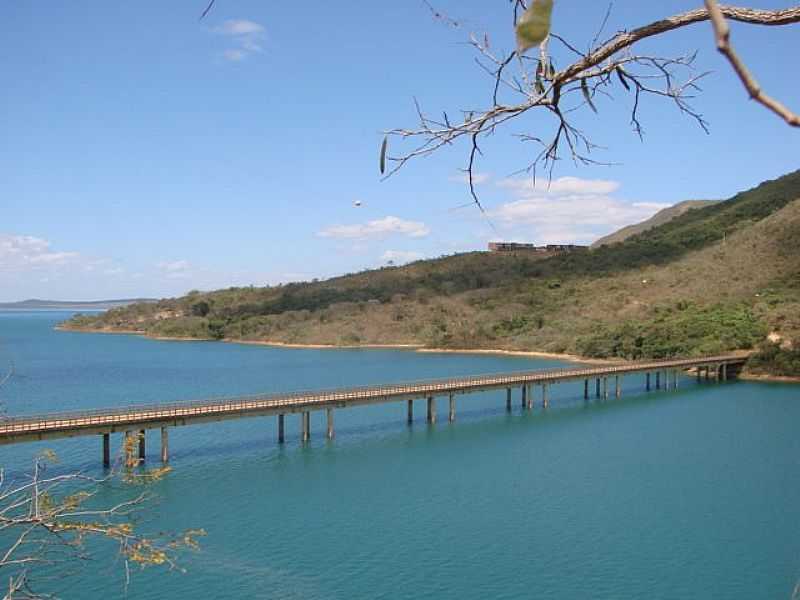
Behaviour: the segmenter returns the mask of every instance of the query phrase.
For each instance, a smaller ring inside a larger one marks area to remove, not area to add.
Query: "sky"
[[[508,1],[430,0],[431,4],[459,22],[458,28],[436,19],[423,1],[310,3],[220,0],[201,22],[204,0],[120,2],[36,0],[2,3],[0,15],[0,302],[34,298],[81,300],[178,295],[190,290],[305,280],[483,248],[491,240],[586,243],[682,200],[724,198],[798,168],[799,135],[749,99],[713,45],[709,23],[698,24],[642,45],[640,52],[678,57],[695,52],[703,90],[692,104],[709,121],[709,135],[663,99],[646,99],[640,108],[645,139],[639,140],[630,127],[631,95],[618,85],[596,100],[597,116],[585,106],[574,113],[575,122],[600,146],[591,156],[604,165],[578,166],[566,159],[555,166],[552,183],[518,172],[529,164],[534,147],[519,141],[518,134],[548,135],[554,122],[541,112],[530,113],[484,140],[476,178],[486,214],[471,205],[463,171],[470,147],[458,143],[430,157],[413,161],[386,181],[379,176],[378,159],[383,130],[415,126],[414,100],[435,115],[486,106],[493,83],[478,67],[468,41],[473,32],[502,54],[514,48]],[[800,53],[800,26],[767,29],[733,24],[733,42],[768,91],[800,111],[800,90],[781,64]],[[556,0],[553,29],[582,50],[591,44],[609,4]],[[608,35],[700,6],[702,2],[615,0],[606,29]],[[572,59],[562,47],[553,47],[557,67]],[[783,3],[756,1],[753,6],[778,9]],[[393,140],[389,154],[403,151]]]

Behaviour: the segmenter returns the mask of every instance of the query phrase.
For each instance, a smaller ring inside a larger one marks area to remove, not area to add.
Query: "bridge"
[[[138,438],[138,460],[144,462],[146,430],[161,429],[161,462],[168,462],[168,428],[249,417],[277,416],[278,443],[285,442],[285,416],[291,414],[300,414],[300,437],[304,443],[310,439],[310,412],[325,410],[327,415],[327,438],[334,438],[334,409],[390,402],[407,402],[407,422],[413,422],[414,400],[427,399],[427,423],[436,423],[436,397],[449,397],[449,421],[455,421],[456,395],[495,390],[506,390],[506,409],[511,411],[513,390],[519,388],[522,408],[531,410],[535,402],[535,388],[539,387],[542,406],[548,408],[550,385],[583,380],[583,398],[590,399],[590,382],[594,380],[594,395],[598,398],[609,399],[609,379],[613,377],[614,397],[622,397],[622,377],[635,374],[645,374],[645,390],[677,389],[680,371],[692,370],[698,379],[718,381],[736,377],[746,361],[746,357],[729,355],[698,358],[625,363],[617,365],[541,370],[340,389],[268,394],[167,404],[138,405],[7,418],[0,422],[0,445],[79,436],[102,435],[103,464],[110,467],[110,434],[122,433],[126,438],[127,463],[133,462]]]

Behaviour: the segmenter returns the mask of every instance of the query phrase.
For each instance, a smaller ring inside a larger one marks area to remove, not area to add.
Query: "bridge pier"
[[[549,407],[549,383],[542,383],[542,405],[545,410]]]
[[[721,366],[721,377],[722,381],[727,381],[728,377],[727,376],[727,363],[723,363]]]
[[[139,462],[142,463],[145,461],[145,446],[146,434],[145,430],[139,430],[138,449],[138,454]]]
[[[277,423],[278,431],[278,443],[282,445],[285,441],[285,414],[279,414]]]
[[[102,435],[102,459],[104,468],[110,468],[111,461],[110,460],[110,434],[106,433]]]
[[[135,441],[133,438],[133,432],[127,429],[124,434],[123,441],[124,452],[125,458],[125,467],[128,468],[135,466],[134,453],[134,449]]]
[[[661,389],[661,373],[660,371],[656,371],[655,376],[656,382],[655,386],[657,391]]]
[[[332,440],[334,437],[334,408],[326,408],[327,426],[327,439]]]
[[[646,373],[646,391],[650,391],[651,389],[651,375],[648,371],[648,373]]]
[[[449,412],[448,419],[451,423],[455,421],[455,396],[451,393],[449,396]]]
[[[300,416],[301,424],[301,439],[304,443],[310,441],[310,412],[302,412]]]
[[[521,409],[525,409],[527,405],[527,386],[523,384],[521,387]]]
[[[436,403],[435,398],[431,396],[427,398],[427,422],[430,424],[435,424],[436,420]]]
[[[589,398],[589,380],[585,378],[584,383],[584,400],[588,400]]]
[[[408,400],[407,403],[407,423],[412,425],[413,421],[413,400]]]
[[[675,370],[674,373],[674,389],[677,390],[679,386],[680,370]]]
[[[168,427],[161,427],[161,453],[160,457],[163,464],[167,464],[169,461],[168,436]]]
[[[621,383],[621,378],[619,375],[615,376],[615,396],[617,399],[621,398],[622,394]]]
[[[526,384],[526,410],[532,410],[534,405],[534,396],[533,389],[531,384]]]
[[[506,408],[507,412],[511,412],[512,410],[512,390],[511,388],[507,388],[506,399]]]
[[[596,380],[596,398],[601,398],[601,381],[599,377]]]
[[[608,387],[608,377],[603,377],[603,400],[607,400],[609,396]]]

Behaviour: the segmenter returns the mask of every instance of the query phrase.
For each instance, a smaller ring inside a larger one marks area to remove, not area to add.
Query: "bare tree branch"
[[[705,4],[709,13],[713,27],[718,50],[726,57],[752,99],[759,103],[782,118],[789,126],[800,127],[800,117],[785,106],[765,93],[736,52],[730,42],[730,28],[725,18],[724,11],[715,0],[705,0]]]

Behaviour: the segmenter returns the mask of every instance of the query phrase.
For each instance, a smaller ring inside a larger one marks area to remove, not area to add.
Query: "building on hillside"
[[[502,242],[490,242],[488,245],[489,252],[496,253],[508,253],[512,254],[521,253],[530,253],[538,255],[551,255],[565,253],[587,248],[587,246],[568,244],[552,244],[540,246],[528,243]]]

